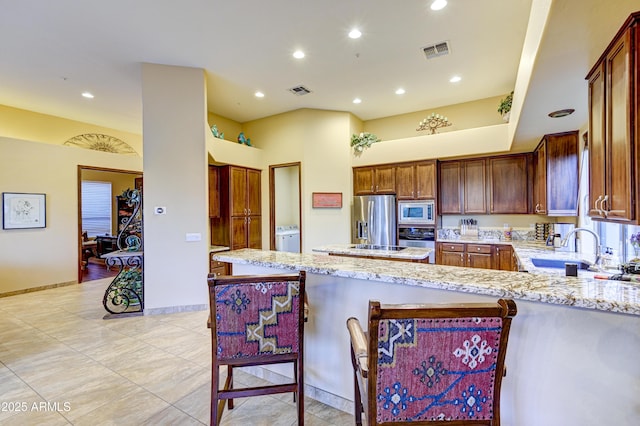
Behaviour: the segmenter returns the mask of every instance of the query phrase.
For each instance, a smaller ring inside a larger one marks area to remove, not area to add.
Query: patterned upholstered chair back
[[[429,305],[385,305],[372,301],[369,305],[368,380],[361,381],[367,388],[368,400],[363,409],[371,425],[410,422],[414,424],[474,424],[499,425],[499,396],[511,319],[516,313],[515,303],[510,300],[501,300],[495,304]]]
[[[298,331],[301,324],[299,323],[301,304],[300,284],[297,280],[274,282],[267,281],[241,282],[219,285],[215,287],[215,309],[217,346],[216,351],[220,361],[233,359],[290,353],[297,353],[299,349]]]
[[[224,400],[228,400],[230,409],[233,408],[233,398],[287,392],[294,392],[297,399],[299,422],[303,412],[303,346],[305,285],[305,272],[294,275],[228,276],[219,277],[211,275],[209,279],[210,311],[211,315],[209,323],[212,334],[212,381],[211,424],[219,424],[224,406]],[[233,368],[243,366],[271,364],[276,363],[293,363],[293,383],[247,388],[235,389],[233,385]],[[222,390],[219,385],[219,366],[227,365],[227,380]]]

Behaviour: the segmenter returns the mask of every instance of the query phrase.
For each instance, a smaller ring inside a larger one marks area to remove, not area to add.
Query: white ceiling
[[[312,108],[348,111],[366,120],[503,95],[514,89],[532,4],[553,0],[451,0],[444,10],[436,12],[429,10],[430,0],[147,0],[76,1],[0,0],[0,104],[138,133],[142,130],[141,62],[204,68],[207,76],[209,111],[240,122],[244,122],[300,108]],[[637,0],[554,0],[527,90],[517,93],[524,101],[513,149],[532,149],[543,134],[577,129],[587,123],[585,75],[629,13],[639,8]],[[426,60],[421,47],[443,41],[450,42],[451,55]],[[562,119],[549,119],[546,113],[561,108],[576,108],[576,114]],[[308,95],[297,97],[287,90],[301,83],[313,91]],[[346,34],[355,25],[364,33],[360,39],[352,40]],[[299,61],[291,56],[294,50],[303,49],[307,56]],[[79,95],[84,91],[92,92],[96,99],[86,100]],[[462,81],[456,84],[447,82],[452,75],[461,75]],[[253,97],[256,89],[266,93],[263,99]],[[402,96],[393,93],[399,86],[407,91]],[[352,103],[354,96],[363,99],[359,106]]]

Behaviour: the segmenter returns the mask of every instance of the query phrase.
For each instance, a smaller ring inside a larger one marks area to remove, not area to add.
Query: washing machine
[[[281,226],[276,226],[275,238],[276,240],[276,251],[283,251],[287,252],[300,253],[300,231],[298,225],[285,225]]]

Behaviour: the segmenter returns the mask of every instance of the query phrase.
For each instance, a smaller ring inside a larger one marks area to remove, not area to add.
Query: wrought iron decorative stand
[[[143,254],[142,247],[142,226],[141,193],[138,189],[127,189],[122,194],[128,206],[133,208],[131,216],[122,220],[125,222],[116,239],[118,250],[104,255],[107,266],[117,266],[120,270],[106,290],[103,300],[103,305],[108,312],[115,315],[144,312]]]

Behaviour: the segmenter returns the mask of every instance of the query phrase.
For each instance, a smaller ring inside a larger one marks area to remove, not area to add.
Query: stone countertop
[[[597,280],[587,276],[567,277],[551,273],[528,273],[469,268],[419,263],[411,263],[350,257],[332,256],[321,254],[304,254],[248,249],[243,249],[215,254],[213,258],[220,261],[297,271],[304,270],[310,273],[384,282],[501,297],[506,297],[549,304],[563,305],[587,309],[640,316],[640,284],[617,281]]]
[[[312,251],[333,254],[355,256],[371,256],[407,260],[422,260],[428,257],[433,250],[429,248],[425,248],[405,247],[401,250],[368,249],[356,248],[354,244],[337,244],[333,245],[327,245],[314,248]]]
[[[217,246],[211,245],[209,251],[211,253],[215,253],[219,252],[226,251],[230,250],[230,247],[222,246]]]

